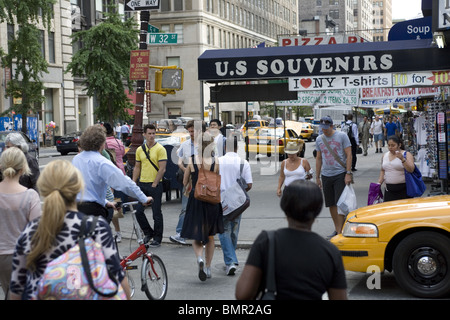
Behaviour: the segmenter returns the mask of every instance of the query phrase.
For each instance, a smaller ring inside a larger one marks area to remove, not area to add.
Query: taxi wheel
[[[425,298],[438,298],[450,294],[450,239],[446,236],[436,232],[422,231],[410,235],[400,242],[394,253],[393,260],[393,268],[396,279],[400,286],[412,295]]]

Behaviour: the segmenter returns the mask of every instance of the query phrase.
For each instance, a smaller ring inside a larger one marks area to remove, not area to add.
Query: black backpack
[[[341,130],[341,131],[346,133],[348,135],[349,139],[355,138],[354,137],[353,132],[352,127],[353,129],[353,122],[348,123],[346,122],[343,126]]]

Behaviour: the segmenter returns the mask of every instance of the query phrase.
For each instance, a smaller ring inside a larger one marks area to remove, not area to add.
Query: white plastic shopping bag
[[[344,189],[337,203],[338,211],[339,214],[346,215],[350,212],[357,209],[357,199],[352,184],[348,184]]]

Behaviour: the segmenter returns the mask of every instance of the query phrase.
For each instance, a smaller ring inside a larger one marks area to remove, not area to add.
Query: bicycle
[[[142,257],[141,273],[141,291],[144,291],[148,299],[153,300],[164,300],[168,289],[168,278],[165,266],[161,258],[149,251],[149,245],[144,242],[144,236],[142,231],[140,228],[135,214],[136,210],[132,207],[139,203],[136,201],[130,202],[122,203],[121,207],[128,206],[133,219],[133,226],[136,233],[139,246],[135,251],[128,256],[121,258],[120,264],[127,276],[131,291],[131,297],[133,297],[135,292],[135,284],[133,279],[127,271],[139,269],[137,265],[131,265],[134,261],[141,257]],[[118,250],[117,241],[116,242],[117,251]]]

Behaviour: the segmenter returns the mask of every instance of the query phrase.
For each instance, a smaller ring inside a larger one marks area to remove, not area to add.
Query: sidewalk
[[[255,162],[250,162],[252,168],[253,186],[249,193],[251,200],[251,205],[244,213],[241,222],[238,243],[239,248],[249,248],[261,231],[286,227],[287,223],[284,215],[279,206],[279,199],[276,195],[276,186],[278,179],[278,175],[271,176],[259,175],[259,165]],[[375,153],[375,148],[369,148],[368,156],[358,155],[357,166],[358,171],[354,172],[354,187],[358,200],[358,206],[363,208],[367,203],[367,196],[370,183],[378,181],[382,154]],[[181,208],[181,199],[176,197],[176,192],[172,190],[172,197],[170,201],[166,201],[166,197],[163,193],[162,202],[162,207],[164,223],[163,243],[172,243],[168,237],[175,234]],[[313,231],[324,237],[328,236],[334,228],[328,208],[324,207],[313,225]],[[127,213],[119,220],[120,228],[124,239],[128,239],[132,236],[133,224],[131,214]],[[307,144],[305,157],[310,163],[311,167],[315,170],[315,158],[311,155],[314,148],[314,141]],[[59,156],[56,147],[41,148],[40,158]],[[153,222],[151,208],[146,208],[146,215],[149,222],[153,227]],[[221,245],[216,236],[216,245]],[[427,196],[427,190],[423,196]],[[387,151],[386,146],[383,151]]]
[[[256,164],[251,163],[253,178],[253,187],[249,193],[251,198],[251,205],[244,213],[241,222],[238,241],[238,248],[249,248],[262,230],[282,228],[288,226],[285,217],[279,206],[279,199],[276,195],[276,183],[278,180],[278,175],[274,176],[259,176],[258,169],[255,169]],[[370,183],[378,180],[382,154],[375,153],[375,148],[370,148],[368,156],[358,155],[357,166],[358,171],[354,172],[354,188],[357,195],[359,208],[367,205],[367,197]],[[172,201],[166,201],[165,194],[163,194],[163,201],[162,208],[164,220],[164,224],[163,243],[172,243],[169,238],[171,235],[175,235],[175,231],[181,209],[181,199],[176,199],[175,191],[172,191]],[[313,225],[313,231],[324,237],[328,236],[334,228],[329,212],[329,209],[324,207]],[[132,225],[132,217],[128,212],[124,218],[119,220],[123,236],[128,239],[131,235]],[[312,168],[315,168],[315,159],[311,156],[314,143],[308,143],[306,158],[310,163]],[[153,226],[152,213],[149,207],[146,211],[147,218]],[[221,245],[216,236],[216,245]],[[387,147],[382,150],[387,152]]]

